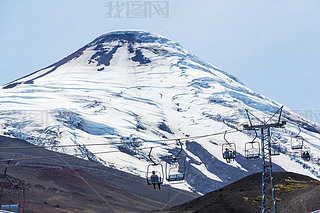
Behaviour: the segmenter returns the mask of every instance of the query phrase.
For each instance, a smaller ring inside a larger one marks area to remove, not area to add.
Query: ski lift
[[[225,131],[224,138],[224,140],[227,142],[222,145],[222,154],[223,158],[227,160],[227,164],[228,162],[229,164],[231,159],[235,159],[236,157],[236,147],[235,143],[229,143],[226,138],[225,136],[226,136],[227,131]]]
[[[260,146],[259,142],[255,141],[255,140],[257,137],[257,133],[255,129],[253,129],[255,132],[255,137],[251,142],[247,142],[245,145],[245,156],[248,160],[253,159],[258,159],[260,156]]]
[[[164,174],[163,167],[161,163],[157,163],[154,161],[153,161],[151,157],[152,147],[151,148],[149,154],[149,158],[152,163],[147,166],[146,178],[147,182],[148,185],[157,184],[163,184]]]
[[[180,146],[180,150],[176,157],[171,158],[167,159],[166,164],[166,177],[167,181],[172,182],[181,181],[185,179],[186,166],[185,163],[185,158],[179,156],[182,151],[182,144],[180,140],[177,140]]]
[[[310,159],[310,148],[306,147],[305,145],[301,150],[301,158],[307,161],[311,160]]]
[[[271,148],[270,152],[271,151],[270,155],[273,156],[280,155],[280,152],[281,148],[280,144],[276,142],[272,139],[272,134],[270,138],[271,140]]]
[[[18,183],[12,183],[14,182],[8,178],[7,174],[7,170],[11,161],[12,160],[8,160],[8,162],[5,168],[4,175],[4,176],[8,182],[9,183],[1,187],[0,194],[0,204],[1,210],[4,210],[12,212],[20,213],[24,213],[25,197],[25,188],[22,184]]]
[[[303,140],[299,135],[301,131],[300,127],[298,125],[299,130],[298,134],[296,136],[292,136],[291,139],[291,148],[292,150],[297,149],[302,149],[303,147]]]
[[[280,154],[280,152],[281,148],[279,143],[272,143],[271,146],[271,154],[270,152],[271,156],[281,155]]]

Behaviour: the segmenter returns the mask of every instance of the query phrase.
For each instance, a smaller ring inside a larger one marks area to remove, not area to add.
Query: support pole
[[[272,171],[271,150],[271,140],[270,127],[266,127],[268,128],[261,128],[261,133],[262,155],[263,165],[262,178],[262,182],[261,211],[262,213],[271,212],[275,213],[277,212],[275,195],[273,181]]]
[[[272,150],[271,143],[271,135],[270,128],[279,128],[284,126],[287,122],[281,120],[282,111],[283,107],[281,107],[278,111],[271,116],[267,122],[261,120],[247,110],[246,111],[249,120],[249,124],[244,124],[244,130],[254,130],[261,129],[261,146],[263,166],[262,171],[262,184],[261,207],[261,212],[264,213],[270,212],[277,213],[277,209],[275,193],[273,181],[271,155],[272,157],[271,148]],[[257,119],[260,123],[254,126],[251,120],[250,115]],[[279,113],[279,118],[278,116],[277,122],[269,123],[274,116]]]

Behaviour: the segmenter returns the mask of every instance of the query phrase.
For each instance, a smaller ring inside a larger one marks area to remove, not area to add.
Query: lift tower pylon
[[[286,123],[285,121],[281,121],[281,117],[283,106],[266,121],[263,121],[258,118],[247,110],[246,111],[249,120],[249,124],[244,124],[244,130],[255,130],[260,129],[261,133],[261,149],[263,163],[262,180],[261,212],[263,213],[270,212],[277,213],[277,208],[274,187],[272,171],[272,162],[271,155],[272,157],[271,150],[272,149],[271,142],[271,135],[270,128],[276,128],[283,127]],[[258,124],[254,125],[251,120],[250,115],[254,117],[258,122]],[[271,122],[272,120],[279,112],[279,116],[276,122]]]

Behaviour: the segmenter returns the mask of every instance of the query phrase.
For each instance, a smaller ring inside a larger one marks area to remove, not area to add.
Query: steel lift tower
[[[249,124],[244,124],[244,130],[256,130],[260,129],[261,133],[261,149],[263,164],[262,179],[262,183],[261,212],[263,213],[270,212],[277,213],[277,208],[274,188],[272,170],[272,162],[271,158],[272,154],[272,148],[271,135],[270,128],[278,128],[283,127],[286,123],[285,121],[281,121],[281,117],[283,106],[266,121],[263,121],[251,113],[247,109],[246,112],[249,120]],[[257,120],[259,124],[253,124],[252,121],[251,116]],[[272,121],[273,117],[275,119],[277,114],[279,114],[277,121]]]

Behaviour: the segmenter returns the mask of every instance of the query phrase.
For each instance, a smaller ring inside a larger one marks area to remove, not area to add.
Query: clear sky
[[[155,32],[178,42],[186,49],[200,58],[236,76],[248,87],[301,113],[310,113],[308,117],[320,123],[320,29],[320,0],[170,0],[158,1],[163,8],[167,1],[169,10],[165,18],[160,12],[146,18],[131,18],[121,10],[122,18],[108,17],[110,0],[0,0],[0,67],[1,77],[0,84],[4,84],[49,65],[63,58],[91,41],[98,36],[109,31],[121,29],[137,29]],[[112,1],[113,6],[117,3],[128,5],[134,1]],[[155,0],[140,1],[136,4],[156,4]]]

